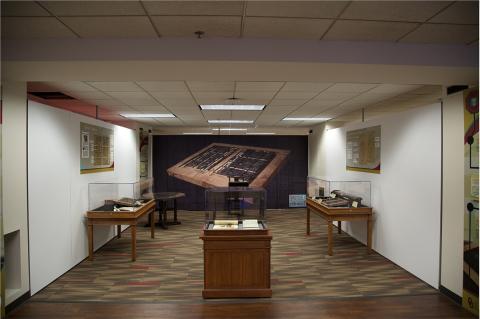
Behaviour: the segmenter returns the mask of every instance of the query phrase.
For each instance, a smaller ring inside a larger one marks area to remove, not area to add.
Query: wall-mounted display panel
[[[85,123],[81,122],[80,125],[80,170],[81,174],[93,173],[107,171],[114,171],[114,133],[112,129]]]
[[[380,173],[381,155],[381,126],[375,126],[356,130],[348,131],[346,135],[346,170],[359,171],[373,173]]]

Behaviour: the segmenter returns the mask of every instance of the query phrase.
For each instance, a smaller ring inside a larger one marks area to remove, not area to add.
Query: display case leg
[[[121,238],[121,225],[117,225],[117,238]]]
[[[136,225],[131,225],[130,230],[131,228],[131,243],[132,249],[131,253],[132,261],[135,261],[136,259]]]
[[[372,223],[372,219],[369,217],[367,221],[367,241],[368,253],[371,253],[372,247],[372,230],[373,232]]]
[[[89,255],[88,260],[93,261],[93,225],[88,225],[88,243]]]
[[[337,228],[338,234],[341,234],[342,232],[341,225],[341,221],[338,221]]]
[[[307,217],[306,230],[306,234],[309,235],[310,235],[310,210],[311,209],[307,208]]]
[[[155,210],[153,209],[150,213],[149,217],[150,219],[151,238],[155,238]]]
[[[332,256],[333,254],[333,223],[330,219],[328,222],[328,255]]]

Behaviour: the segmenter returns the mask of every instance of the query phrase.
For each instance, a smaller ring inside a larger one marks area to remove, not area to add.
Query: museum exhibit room
[[[63,318],[78,319],[289,318],[479,318],[479,43],[479,1],[1,1],[1,48],[0,187],[1,318]]]

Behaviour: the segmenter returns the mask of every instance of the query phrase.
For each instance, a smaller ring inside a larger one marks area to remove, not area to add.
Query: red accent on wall
[[[78,100],[48,100],[44,99],[28,94],[28,99],[33,101],[79,114],[94,118],[117,125],[125,127],[131,129],[136,129],[139,125],[135,122],[127,119],[119,115],[117,112],[100,107],[98,107],[98,118],[97,115],[97,106]],[[39,91],[35,84],[28,83],[28,91]]]

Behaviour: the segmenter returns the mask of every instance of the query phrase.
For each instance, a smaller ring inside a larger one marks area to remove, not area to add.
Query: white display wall
[[[392,114],[369,122],[353,124],[346,127],[328,130],[321,126],[317,127],[309,138],[309,175],[337,180],[349,180],[372,181],[372,204],[375,214],[374,218],[373,247],[376,251],[432,286],[438,289],[439,274],[441,179],[441,105],[437,103],[432,105],[416,108],[405,112]],[[346,171],[346,131],[381,124],[381,174]],[[341,227],[352,236],[364,243],[366,242],[366,224],[361,222],[344,222]]]
[[[87,231],[85,213],[88,208],[88,184],[92,182],[131,182],[138,179],[138,145],[135,131],[70,112],[29,101],[28,106],[28,182],[31,294],[34,294],[84,259],[88,254]],[[80,175],[80,122],[113,128],[115,134],[114,171]],[[94,231],[95,249],[103,245],[114,236],[114,226],[95,226]]]

